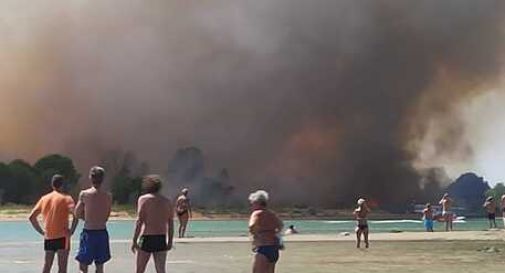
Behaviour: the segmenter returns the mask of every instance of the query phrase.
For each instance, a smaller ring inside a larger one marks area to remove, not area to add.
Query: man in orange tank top
[[[67,273],[68,258],[70,246],[70,238],[77,226],[79,220],[73,215],[74,201],[70,196],[63,193],[63,188],[64,180],[63,176],[57,174],[52,177],[51,183],[53,191],[45,195],[39,200],[29,216],[29,219],[34,229],[44,237],[45,260],[42,273],[50,273],[55,254],[57,254],[58,258],[59,273]],[[44,224],[44,229],[40,224],[37,218],[42,213]],[[69,229],[69,213],[73,216],[72,224]]]

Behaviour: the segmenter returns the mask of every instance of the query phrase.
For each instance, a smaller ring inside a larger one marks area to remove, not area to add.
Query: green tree
[[[136,198],[141,194],[141,188],[142,178],[148,171],[148,165],[144,162],[139,162],[133,153],[126,151],[117,150],[115,151],[110,151],[102,161],[103,166],[105,167],[108,173],[107,183],[110,187],[113,196],[114,202],[120,204],[133,203]]]
[[[501,196],[505,194],[505,185],[502,183],[497,183],[494,187],[486,192],[486,196],[491,196],[493,197],[495,201],[497,201],[501,200]]]
[[[34,165],[34,167],[37,171],[41,179],[38,184],[37,190],[42,192],[46,192],[50,190],[50,183],[51,177],[55,174],[60,174],[64,176],[66,180],[66,189],[70,191],[75,191],[80,175],[77,171],[73,163],[72,159],[58,154],[51,154],[43,157],[37,161]]]
[[[11,202],[11,198],[9,195],[15,186],[11,175],[10,170],[8,165],[0,162],[0,188],[2,195],[0,199],[0,203],[2,203]]]
[[[141,194],[141,189],[142,177],[132,177],[127,175],[121,174],[114,177],[112,188],[113,200],[119,204],[124,204],[131,203]]]
[[[30,164],[22,160],[17,160],[10,162],[8,166],[10,173],[11,178],[14,186],[6,191],[6,193],[9,199],[8,202],[18,203],[29,204],[36,200],[39,197],[40,193],[36,192],[36,187],[41,178],[38,174]]]

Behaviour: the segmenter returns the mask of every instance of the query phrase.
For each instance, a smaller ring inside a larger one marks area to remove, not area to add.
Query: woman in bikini
[[[249,195],[249,200],[253,211],[250,218],[249,225],[249,231],[252,237],[253,251],[255,254],[253,260],[253,273],[274,273],[276,263],[279,258],[279,251],[282,247],[280,240],[279,234],[282,230],[283,226],[282,222],[273,211],[267,209],[268,193],[262,190],[259,190]]]
[[[357,248],[360,248],[361,239],[361,235],[363,234],[365,243],[365,247],[368,248],[369,246],[368,237],[369,231],[367,219],[368,214],[370,211],[366,203],[366,199],[361,198],[357,201],[358,207],[354,210],[353,214],[355,215],[357,223],[356,231],[357,241]]]
[[[190,203],[190,199],[188,197],[189,190],[187,188],[183,188],[181,192],[182,194],[177,198],[176,205],[176,212],[179,222],[179,227],[178,232],[179,238],[183,238],[185,235],[187,226],[190,218],[192,218],[192,212]]]

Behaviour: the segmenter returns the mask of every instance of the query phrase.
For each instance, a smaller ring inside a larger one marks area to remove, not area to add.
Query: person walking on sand
[[[74,201],[70,196],[63,193],[64,177],[60,175],[56,174],[51,179],[52,192],[43,196],[37,203],[29,216],[29,220],[36,231],[44,237],[44,244],[45,258],[42,273],[50,273],[53,264],[55,253],[58,258],[58,273],[67,273],[68,260],[70,245],[70,238],[77,226],[79,220],[73,215]],[[44,224],[44,228],[42,228],[37,218],[42,213]],[[69,229],[69,214],[72,215],[72,223]]]
[[[176,203],[176,213],[179,221],[179,225],[178,234],[179,238],[184,238],[186,233],[187,226],[189,221],[192,217],[192,211],[189,196],[188,198],[189,189],[185,188],[181,190],[181,195],[177,198]]]
[[[356,228],[357,248],[360,248],[361,240],[361,235],[363,234],[364,239],[366,248],[369,248],[369,243],[368,239],[369,231],[368,223],[367,219],[370,212],[370,210],[366,203],[366,199],[360,198],[357,202],[358,207],[354,210],[353,214],[354,214],[356,218],[357,224]]]
[[[489,196],[491,197],[488,197],[483,205],[484,208],[486,209],[487,215],[489,222],[489,227],[490,229],[495,228],[497,228],[496,219],[495,221],[496,215],[496,209],[497,207],[493,197]]]
[[[143,178],[142,185],[145,194],[139,197],[137,207],[137,218],[134,231],[132,247],[131,248],[132,252],[137,254],[136,267],[136,273],[144,273],[149,260],[152,254],[154,260],[156,273],[165,273],[167,251],[171,250],[173,242],[174,229],[173,216],[173,210],[171,201],[159,193],[162,186],[160,177],[156,175],[148,175]]]
[[[433,211],[430,203],[427,203],[424,210],[423,211],[423,222],[427,232],[433,232]]]
[[[279,234],[283,228],[283,224],[282,222],[275,213],[267,208],[269,197],[268,192],[261,190],[249,194],[249,200],[251,205],[252,211],[249,222],[249,231],[252,237],[252,241],[254,256],[253,260],[252,273],[275,273],[275,266],[279,258],[279,250],[283,249]]]
[[[80,243],[78,252],[76,259],[79,263],[80,273],[88,273],[88,268],[94,261],[96,269],[96,273],[104,273],[104,264],[111,259],[109,241],[109,236],[106,228],[106,224],[111,213],[112,199],[111,194],[102,189],[102,184],[104,180],[105,172],[103,168],[95,166],[90,169],[89,178],[93,186],[80,192],[78,202],[76,206],[75,213],[79,218],[84,220],[84,228],[80,236]]]
[[[442,198],[439,202],[440,205],[442,205],[442,216],[446,224],[445,229],[447,231],[452,231],[453,229],[453,213],[451,210],[453,204],[453,200],[450,198],[448,193],[445,193]]]

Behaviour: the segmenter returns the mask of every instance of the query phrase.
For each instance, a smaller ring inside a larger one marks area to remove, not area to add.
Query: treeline
[[[38,159],[33,165],[19,158],[8,163],[0,162],[0,204],[12,203],[13,204],[32,204],[38,200],[42,195],[51,191],[50,181],[53,174],[60,174],[64,176],[66,181],[64,190],[75,198],[84,186],[79,183],[80,178],[83,178],[83,182],[87,181],[87,177],[83,177],[77,170],[72,159],[66,156],[57,154],[51,154]],[[142,176],[146,174],[148,169],[146,163],[139,163],[131,153],[126,153],[119,152],[109,154],[100,165],[104,166],[106,170],[106,179],[104,187],[111,191],[116,204],[124,204],[131,203],[140,195]]]
[[[20,159],[14,160],[9,163],[4,163],[0,162],[0,199],[2,204],[7,203],[26,204],[30,204],[36,201],[41,195],[50,191],[50,180],[53,175],[57,173],[62,175],[66,178],[65,190],[73,195],[79,189],[77,186],[80,176],[70,158],[56,154],[43,156],[32,165],[25,161]]]

